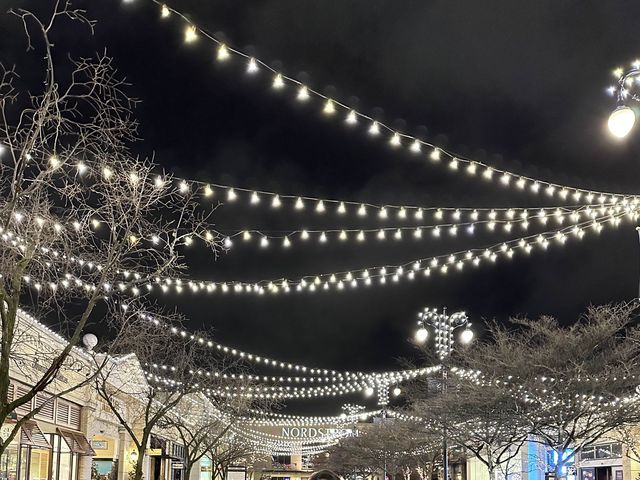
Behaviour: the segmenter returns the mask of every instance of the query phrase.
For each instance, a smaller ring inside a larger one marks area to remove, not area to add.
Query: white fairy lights
[[[352,107],[310,88],[299,80],[285,75],[262,61],[228,45],[196,25],[176,9],[168,7],[158,0],[151,0],[160,7],[163,19],[173,13],[186,24],[185,42],[194,42],[200,35],[214,44],[219,49],[224,46],[224,55],[218,55],[218,60],[225,61],[235,56],[247,61],[247,72],[254,74],[262,69],[272,75],[272,85],[274,89],[281,90],[288,86],[294,87],[298,92],[297,97],[303,101],[307,101],[312,97],[318,100],[325,115],[344,119],[345,124],[352,126],[360,122],[369,127],[365,128],[371,136],[386,136],[390,144],[396,148],[405,148],[414,154],[423,152],[431,162],[444,164],[450,171],[491,181],[496,180],[500,186],[530,193],[535,196],[543,189],[547,196],[564,200],[571,196],[575,198],[591,198],[602,195],[608,196],[631,197],[636,195],[608,193],[562,185],[521,175],[505,170],[495,168],[482,162],[464,158],[431,143],[399,131],[384,123],[356,110]]]
[[[426,258],[416,259],[401,265],[390,265],[355,269],[350,271],[334,272],[303,276],[297,279],[288,279],[284,278],[252,282],[234,281],[199,281],[187,279],[156,277],[154,281],[146,285],[152,290],[159,288],[164,292],[171,290],[178,292],[188,289],[194,293],[219,293],[255,294],[260,295],[296,292],[337,291],[353,290],[359,287],[367,287],[374,284],[381,285],[395,284],[401,281],[412,281],[420,277],[427,278],[437,274],[444,275],[454,271],[463,271],[467,266],[477,267],[482,264],[495,262],[500,259],[509,260],[519,253],[529,254],[534,250],[545,250],[552,245],[564,246],[570,238],[582,239],[588,231],[598,233],[606,226],[617,226],[627,214],[636,219],[635,213],[622,212],[609,214],[560,229],[513,239],[487,247],[460,251]],[[127,291],[126,283],[121,283]]]

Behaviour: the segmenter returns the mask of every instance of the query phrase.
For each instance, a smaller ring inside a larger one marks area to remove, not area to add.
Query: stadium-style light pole
[[[626,70],[619,68],[614,71],[614,75],[618,78],[617,84],[609,88],[609,92],[615,96],[617,104],[616,108],[610,115],[608,121],[608,127],[611,134],[618,138],[623,138],[627,136],[634,127],[636,120],[636,111],[630,106],[631,102],[640,102],[640,62],[635,61],[630,68]]]
[[[417,343],[423,344],[428,340],[429,334],[429,327],[434,330],[435,336],[435,344],[436,352],[441,363],[442,381],[442,393],[446,392],[447,384],[447,370],[446,366],[447,360],[454,348],[455,342],[454,332],[460,328],[464,328],[459,337],[460,342],[464,344],[470,343],[473,339],[473,332],[470,328],[471,324],[465,312],[461,311],[448,315],[446,307],[441,310],[426,307],[423,311],[419,313],[418,329],[415,333],[415,339]],[[446,427],[443,430],[443,451],[442,455],[443,471],[443,480],[448,480],[448,443]]]

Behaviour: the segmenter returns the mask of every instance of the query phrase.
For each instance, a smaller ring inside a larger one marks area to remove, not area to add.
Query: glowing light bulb
[[[255,205],[259,204],[260,202],[260,198],[258,193],[254,191],[251,195],[250,200],[250,204]]]
[[[83,174],[87,171],[88,167],[82,162],[78,162],[76,166],[77,170],[79,174]]]
[[[170,16],[171,12],[169,8],[165,5],[163,4],[161,8],[161,18],[167,18]]]
[[[190,25],[186,27],[184,36],[184,40],[186,43],[190,43],[194,42],[197,38],[197,30],[195,26],[191,25]]]
[[[296,201],[295,206],[294,208],[297,210],[303,210],[304,208],[304,203],[301,197],[298,197]]]
[[[232,202],[236,200],[237,198],[237,194],[236,194],[234,189],[232,188],[230,188],[227,192],[227,199]]]
[[[392,136],[389,142],[392,146],[396,147],[401,145],[401,139],[399,133],[395,132]]]
[[[430,155],[430,159],[434,161],[436,161],[440,160],[441,156],[441,150],[437,148],[434,148],[431,153]]]
[[[308,89],[306,86],[302,85],[299,89],[298,91],[297,98],[299,101],[304,102],[308,100],[309,98],[309,94]]]
[[[366,216],[366,206],[363,204],[361,204],[358,210],[358,215],[362,217]]]
[[[330,115],[334,114],[336,110],[335,109],[335,105],[332,99],[327,99],[323,108],[323,113]]]
[[[613,136],[617,138],[623,138],[627,136],[634,126],[636,120],[636,116],[633,110],[627,106],[623,105],[616,108],[609,117],[608,122],[608,129]]]
[[[230,53],[228,47],[223,43],[222,43],[218,46],[217,53],[217,60],[222,62],[228,60],[230,57]]]
[[[365,235],[363,231],[361,230],[357,235],[357,239],[359,242],[363,242],[365,239]]]
[[[282,76],[282,74],[278,73],[274,76],[272,87],[273,85],[273,88],[278,90],[283,88],[285,84],[284,85],[284,80]]]
[[[412,152],[417,153],[419,153],[421,150],[421,145],[420,141],[416,139],[412,144],[410,148]]]
[[[469,344],[473,339],[474,335],[472,330],[468,328],[466,328],[460,335],[460,341],[464,344]]]
[[[389,216],[388,215],[386,207],[382,207],[379,212],[379,217],[383,219],[385,219]]]
[[[255,58],[250,58],[247,64],[247,73],[252,74],[256,73],[259,69],[258,64]]]
[[[475,175],[477,170],[477,165],[474,163],[476,162],[470,162],[466,169],[468,174],[473,175]]]
[[[205,197],[209,197],[213,196],[214,192],[214,190],[208,185],[207,184],[204,188],[204,193]]]
[[[342,241],[343,241],[347,240],[347,234],[345,230],[342,230],[339,235],[339,239]]]
[[[285,248],[289,248],[291,244],[291,243],[288,237],[284,237],[283,241],[283,245]]]
[[[337,212],[340,214],[345,214],[346,212],[346,208],[344,203],[342,202],[341,201],[338,207]]]
[[[113,176],[113,171],[108,167],[104,167],[102,171],[104,178],[108,180]]]
[[[428,339],[429,333],[427,329],[423,327],[421,327],[416,331],[415,336],[415,340],[419,343],[424,343]]]
[[[326,210],[324,203],[322,200],[319,200],[316,206],[316,212],[319,213],[324,213]]]
[[[273,208],[279,208],[281,205],[281,201],[278,194],[273,197],[272,203],[271,204]]]
[[[354,111],[356,110],[350,110],[346,117],[345,122],[350,125],[355,125],[357,122],[357,113]]]
[[[321,234],[319,238],[319,241],[322,243],[326,243],[327,241],[327,237],[325,232],[321,232]]]
[[[372,136],[376,136],[380,133],[380,129],[379,124],[377,121],[373,121],[368,131]]]
[[[264,248],[268,247],[269,243],[269,241],[267,237],[266,236],[262,236],[260,240],[260,245],[263,249]]]

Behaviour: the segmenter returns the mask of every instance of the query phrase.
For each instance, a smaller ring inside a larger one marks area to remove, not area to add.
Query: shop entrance
[[[613,480],[611,467],[596,467],[595,470],[595,479],[593,480]]]

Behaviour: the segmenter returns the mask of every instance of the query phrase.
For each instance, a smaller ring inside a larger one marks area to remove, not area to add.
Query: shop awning
[[[80,432],[57,428],[57,432],[63,439],[73,453],[89,456],[95,456],[95,452],[86,437]]]
[[[35,421],[29,420],[22,424],[21,429],[21,438],[20,443],[23,445],[27,445],[35,448],[50,449],[52,448],[49,442]]]

